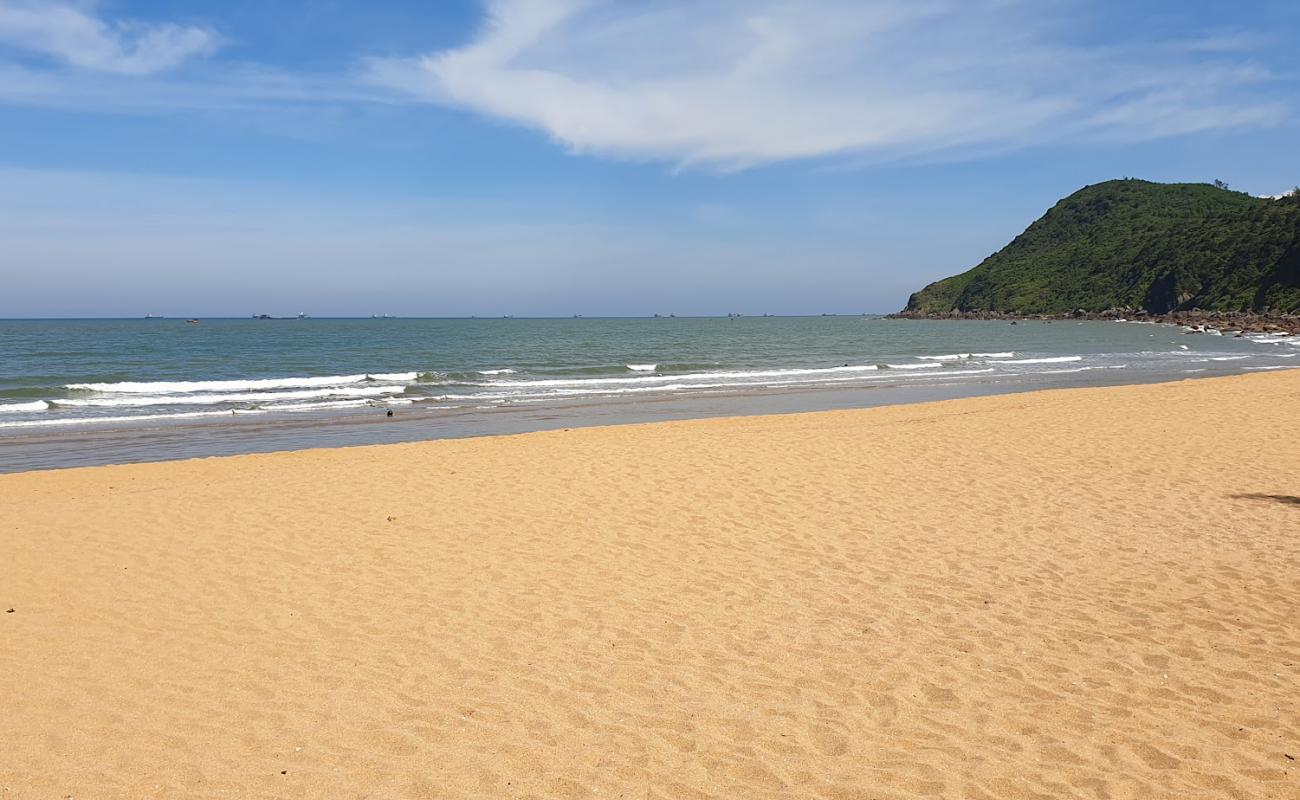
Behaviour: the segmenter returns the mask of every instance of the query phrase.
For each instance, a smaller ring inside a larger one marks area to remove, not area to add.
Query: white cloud
[[[617,4],[600,0],[492,0],[481,34],[464,47],[416,58],[371,61],[370,78],[376,84],[541,130],[576,153],[734,168],[792,159],[834,156],[893,158],[971,148],[984,150],[1074,139],[1135,140],[1222,128],[1264,125],[1282,120],[1289,109],[1249,90],[1270,80],[1268,73],[1248,61],[1249,36],[1203,37],[1182,42],[1135,41],[1128,45],[1088,46],[1068,42],[1085,7],[1023,0],[662,0],[647,4]]]
[[[123,75],[146,75],[170,69],[189,58],[213,53],[220,44],[220,37],[210,29],[167,23],[147,23],[132,21],[107,21],[91,13],[91,7],[58,2],[41,2],[33,0],[0,0],[0,44],[28,52],[54,58],[79,68]]]

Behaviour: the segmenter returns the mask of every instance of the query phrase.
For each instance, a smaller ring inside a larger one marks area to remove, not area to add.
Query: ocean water
[[[804,318],[506,319],[211,319],[194,325],[178,319],[0,321],[0,472],[294,448],[399,441],[632,421],[865,406],[1040,388],[1158,381],[1300,366],[1300,337],[1193,334],[1176,326],[1107,322],[895,321],[872,317],[841,316]]]

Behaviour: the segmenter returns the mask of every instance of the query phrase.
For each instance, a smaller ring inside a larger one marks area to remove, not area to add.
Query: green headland
[[[1191,311],[1280,315],[1300,312],[1300,192],[1269,200],[1234,191],[1221,184],[1163,184],[1126,178],[1088,186],[1062,199],[1006,246],[966,272],[935,282],[913,294],[901,316],[1056,315],[1134,312],[1162,315]]]

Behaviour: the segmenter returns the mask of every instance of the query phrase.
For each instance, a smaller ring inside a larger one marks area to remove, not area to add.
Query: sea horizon
[[[701,314],[611,314],[533,315],[499,314],[443,315],[397,314],[381,315],[373,314],[351,315],[231,315],[177,314],[122,316],[118,315],[98,316],[0,316],[0,322],[45,321],[83,321],[186,320],[190,319],[207,320],[305,321],[312,320],[374,320],[393,319],[416,320],[497,320],[506,319],[529,320],[608,319],[724,319],[733,317],[784,318],[853,317],[887,317],[896,312],[860,312],[789,313],[784,314],[740,312]]]

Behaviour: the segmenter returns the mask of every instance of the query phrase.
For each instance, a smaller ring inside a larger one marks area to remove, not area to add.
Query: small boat
[[[200,324],[200,320],[198,319],[188,319],[184,321],[188,324],[197,325],[195,324]]]

